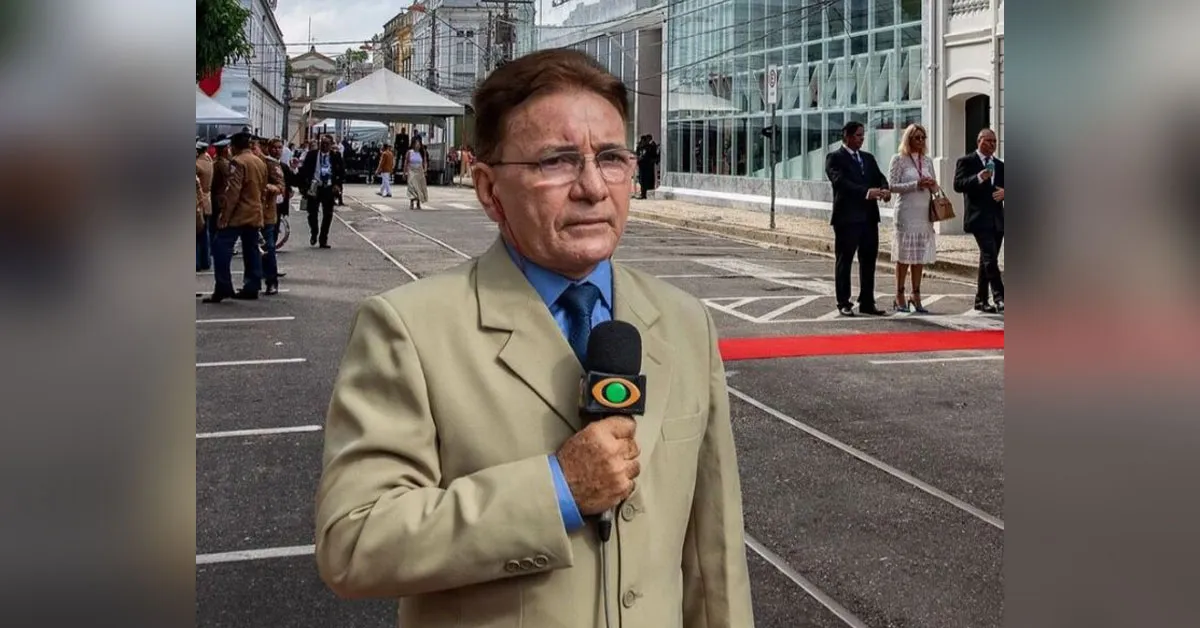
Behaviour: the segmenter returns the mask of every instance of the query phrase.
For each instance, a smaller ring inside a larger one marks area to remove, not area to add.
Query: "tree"
[[[253,57],[254,49],[247,37],[244,27],[252,12],[247,8],[242,7],[238,0],[197,0],[196,9],[196,73],[197,81],[223,67]]]

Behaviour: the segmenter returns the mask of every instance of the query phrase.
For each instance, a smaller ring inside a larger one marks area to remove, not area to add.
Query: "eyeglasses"
[[[492,162],[491,166],[536,166],[547,183],[556,184],[573,183],[578,180],[589,157],[578,152],[566,151],[548,154],[535,161],[514,161]],[[636,165],[636,154],[625,148],[615,148],[600,151],[591,157],[604,180],[609,183],[618,183],[630,180]]]

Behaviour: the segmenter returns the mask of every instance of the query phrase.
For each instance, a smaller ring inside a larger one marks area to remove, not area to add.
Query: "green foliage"
[[[238,0],[197,0],[196,9],[196,75],[198,80],[220,68],[253,57],[254,50],[246,35],[244,27],[251,14],[250,10],[241,6]]]

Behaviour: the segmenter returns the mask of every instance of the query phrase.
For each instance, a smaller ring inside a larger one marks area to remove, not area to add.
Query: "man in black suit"
[[[861,122],[850,121],[843,128],[843,148],[826,155],[826,174],[832,185],[834,198],[831,222],[835,235],[835,282],[838,311],[844,316],[853,316],[850,275],[854,257],[857,253],[860,269],[859,313],[880,316],[885,313],[876,308],[874,283],[876,262],[878,257],[880,212],[877,201],[889,201],[888,183],[872,155],[861,150],[865,137],[865,129]]]
[[[1004,163],[994,156],[997,145],[996,134],[990,129],[982,129],[977,138],[978,150],[962,157],[957,161],[954,182],[955,191],[963,194],[965,202],[964,231],[974,235],[980,250],[980,258],[975,309],[983,312],[994,313],[1004,311],[1004,287],[998,261],[1004,235]],[[989,304],[988,291],[989,284],[996,305]]]
[[[321,138],[318,150],[308,152],[299,172],[301,191],[307,198],[308,221],[310,229],[310,245],[317,245],[319,241],[320,248],[330,248],[328,241],[329,230],[333,219],[333,207],[336,193],[335,188],[343,185],[345,178],[345,167],[341,154],[333,149],[333,140],[331,136],[326,135]],[[317,217],[318,207],[321,213],[321,218],[319,232]]]

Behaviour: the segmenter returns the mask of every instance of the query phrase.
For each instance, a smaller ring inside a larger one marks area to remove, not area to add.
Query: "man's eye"
[[[571,155],[554,155],[542,159],[540,164],[544,167],[557,167],[574,166],[578,161],[578,157]]]

